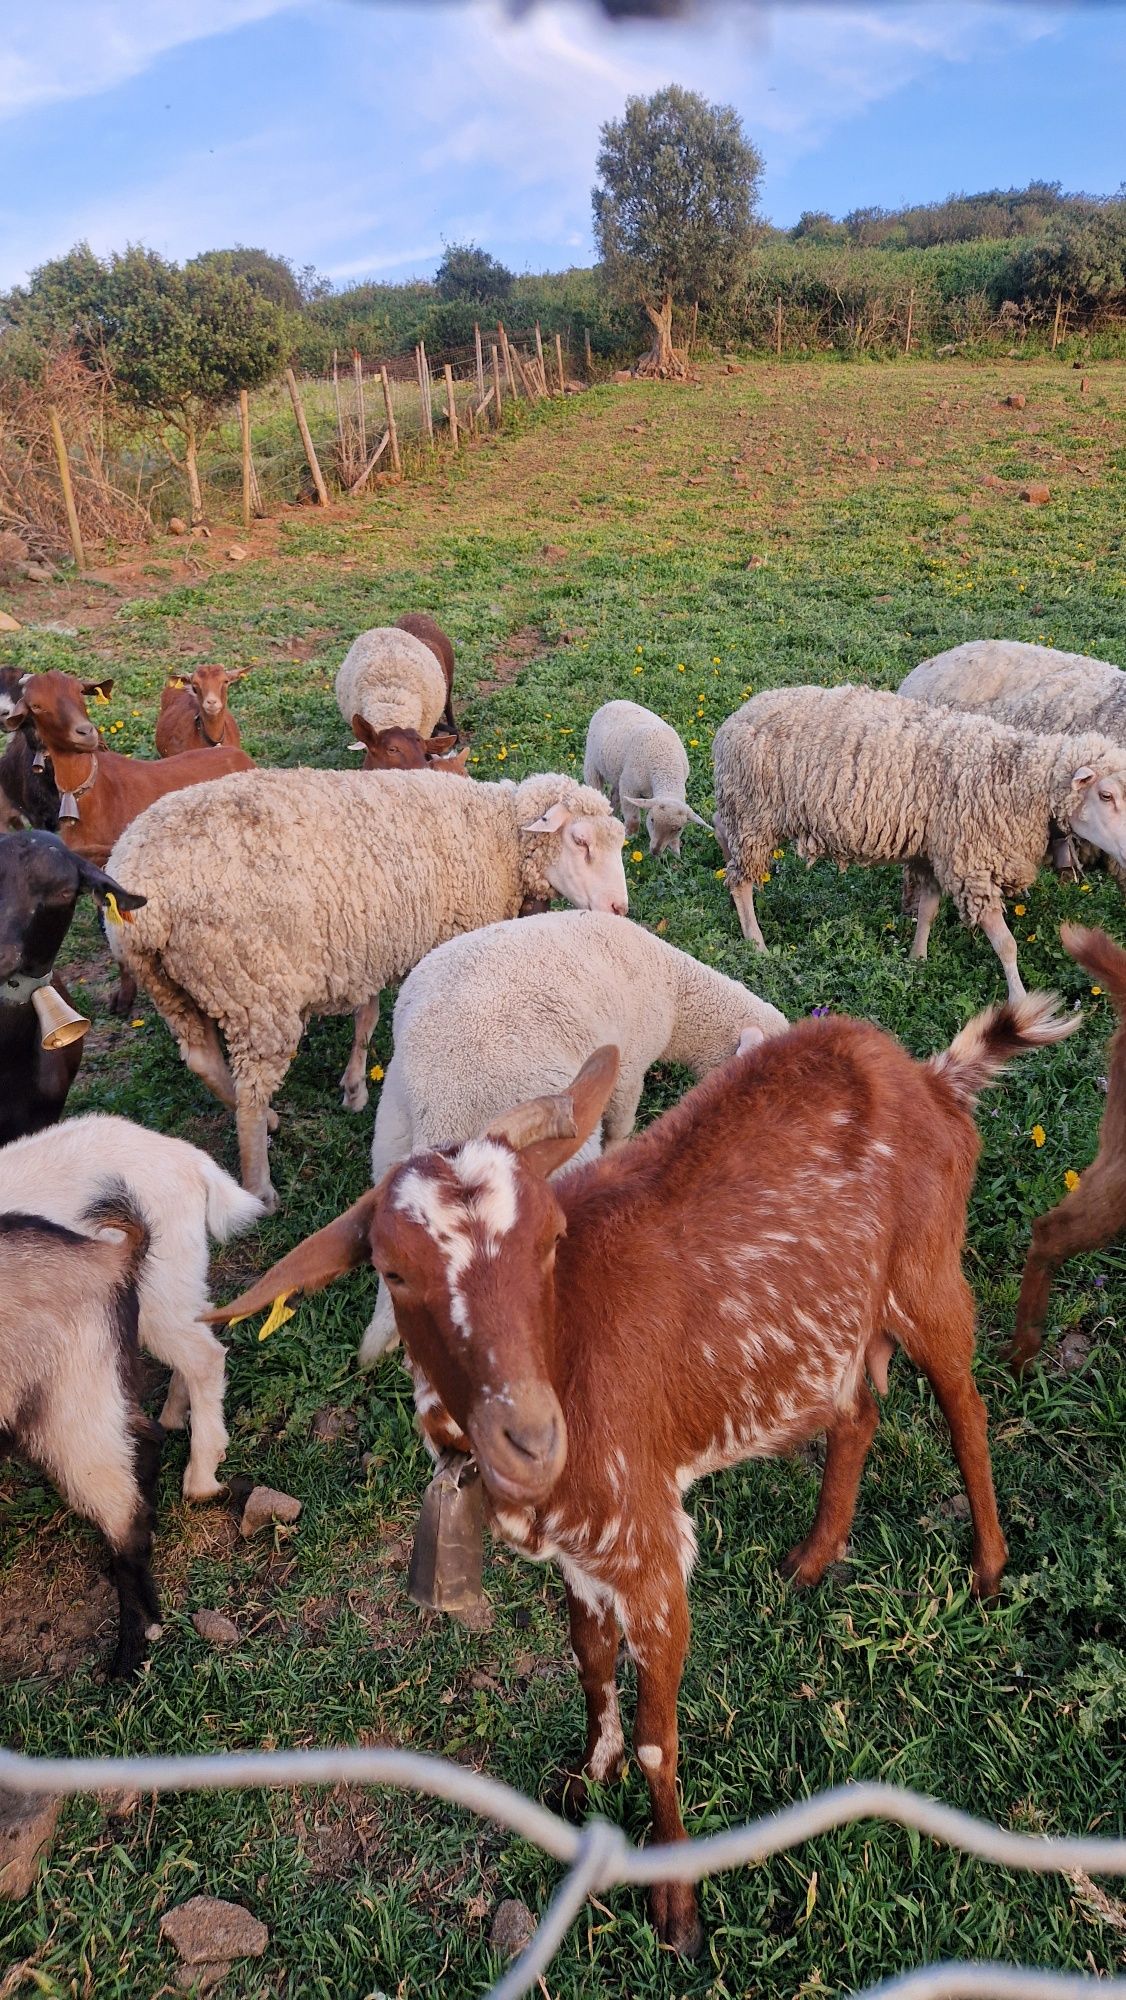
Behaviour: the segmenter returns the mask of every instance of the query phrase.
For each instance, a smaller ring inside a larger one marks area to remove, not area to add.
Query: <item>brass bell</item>
[[[42,1033],[41,1040],[43,1049],[54,1050],[67,1046],[86,1035],[90,1025],[89,1020],[79,1014],[53,985],[36,988],[31,997]]]
[[[425,1608],[477,1621],[490,1607],[482,1586],[483,1562],[484,1496],[477,1462],[463,1453],[444,1451],[424,1495],[413,1544],[408,1576],[408,1591],[412,1601]]]

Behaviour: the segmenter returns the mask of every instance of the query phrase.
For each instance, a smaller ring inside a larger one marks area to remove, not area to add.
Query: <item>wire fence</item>
[[[863,1820],[882,1819],[1004,1868],[1033,1873],[1126,1875],[1126,1838],[1029,1836],[1015,1833],[907,1789],[875,1782],[837,1787],[725,1832],[674,1844],[637,1848],[617,1826],[596,1817],[578,1829],[502,1782],[439,1757],[394,1750],[343,1748],[284,1752],[89,1759],[40,1759],[0,1749],[0,1788],[24,1795],[74,1795],[126,1790],[152,1792],[382,1785],[444,1800],[504,1826],[568,1868],[528,1945],[484,2000],[521,2000],[538,1984],[590,1893],[660,1881],[696,1882],[716,1872],[754,1865],[829,1831]],[[924,1966],[866,1989],[860,2000],[1093,2000],[1126,2000],[1126,1979],[1066,1974],[1004,1964],[955,1961]]]

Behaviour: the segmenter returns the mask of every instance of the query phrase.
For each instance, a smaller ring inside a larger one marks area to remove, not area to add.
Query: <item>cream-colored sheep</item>
[[[474,1137],[512,1103],[565,1088],[596,1048],[614,1043],[621,1052],[621,1067],[600,1128],[565,1170],[630,1136],[647,1069],[660,1059],[684,1064],[700,1077],[744,1048],[787,1029],[785,1016],[742,985],[620,916],[569,910],[498,923],[445,943],[420,962],[401,988],[394,1012],[394,1051],[377,1107],[372,1154],[373,1185],[395,1163],[414,1153]],[[360,1350],[361,1365],[369,1366],[394,1339],[394,1318],[386,1288],[381,1285],[375,1313]]]
[[[679,857],[682,831],[690,821],[711,831],[710,823],[685,803],[690,763],[680,737],[672,726],[646,707],[627,700],[613,700],[596,709],[588,726],[584,759],[584,781],[609,792],[614,811],[623,815],[627,836],[635,834],[644,811],[653,856],[668,850]]]
[[[454,934],[518,914],[524,900],[563,896],[580,906],[626,912],[628,899],[621,854],[624,831],[602,796],[562,774],[538,774],[520,783],[479,784],[421,771],[356,774],[301,769],[248,772],[169,795],[134,820],[113,849],[135,891],[148,899],[131,924],[110,927],[111,950],[147,990],[178,1040],[185,1063],[236,1113],[244,1185],[274,1208],[266,1142],[268,1111],[312,1015],[357,1012],[357,1036],[343,1082],[349,1104],[365,1100],[366,1049],[383,985],[409,971],[427,951]]]
[[[336,675],[335,691],[338,707],[347,727],[352,731],[357,714],[375,731],[393,727],[412,729],[425,739],[431,736],[446,706],[447,692],[444,671],[433,650],[418,637],[395,626],[372,628],[356,637]]]
[[[1097,734],[1033,736],[980,717],[944,711],[887,692],[846,686],[775,690],[754,697],[720,726],[714,741],[716,829],[728,863],[726,875],[744,934],[765,950],[752,891],[767,869],[774,846],[789,839],[810,862],[823,856],[846,863],[907,862],[919,883],[918,918],[912,956],[923,957],[943,890],[951,894],[966,925],[981,927],[1001,960],[1011,998],[1023,996],[1015,943],[1004,918],[1003,894],[1030,887],[1045,855],[1051,821],[1126,861],[1126,751]]]

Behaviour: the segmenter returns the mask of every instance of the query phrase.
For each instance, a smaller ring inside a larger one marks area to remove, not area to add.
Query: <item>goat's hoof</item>
[[[185,1473],[182,1490],[184,1500],[192,1505],[227,1496],[229,1489],[225,1482],[219,1482],[214,1476],[193,1480]]]
[[[699,1955],[703,1942],[703,1932],[698,1917],[695,1893],[691,1885],[678,1883],[657,1883],[650,1889],[650,1906],[653,1923],[661,1942],[680,1957],[693,1958]]]
[[[119,984],[110,997],[107,1004],[109,1012],[118,1018],[122,1018],[131,1012],[135,1001],[135,993],[131,993]]]
[[[279,1198],[272,1184],[267,1183],[266,1188],[250,1189],[262,1202],[264,1214],[271,1215],[277,1212],[279,1205]]]
[[[1023,1378],[1039,1355],[1042,1340],[1039,1335],[1017,1334],[1001,1348],[1001,1358],[1009,1367],[1015,1379],[1019,1381]]]
[[[811,1589],[821,1582],[832,1565],[842,1562],[845,1553],[844,1548],[824,1554],[814,1554],[806,1541],[796,1545],[783,1560],[779,1567],[781,1576],[791,1582],[797,1590]]]
[[[984,1606],[995,1605],[999,1600],[1004,1567],[1003,1563],[993,1568],[975,1567],[972,1574],[971,1588],[973,1596]]]
[[[362,1111],[367,1105],[369,1100],[369,1093],[365,1082],[361,1080],[358,1085],[343,1084],[342,1089],[342,1101],[344,1109],[354,1112]]]
[[[266,1126],[268,1134],[274,1134],[278,1130],[279,1122],[279,1114],[272,1107],[267,1109],[266,1114]]]

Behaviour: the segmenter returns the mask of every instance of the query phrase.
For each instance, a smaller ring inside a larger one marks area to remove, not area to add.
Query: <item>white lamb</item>
[[[613,700],[596,709],[588,726],[584,759],[584,783],[609,791],[614,812],[623,814],[627,836],[635,835],[644,811],[653,856],[667,851],[680,856],[682,831],[689,821],[711,831],[710,823],[685,803],[690,762],[680,737],[670,724],[643,706],[628,700]]]
[[[622,916],[572,910],[497,923],[447,942],[427,955],[403,984],[394,1012],[394,1055],[381,1088],[372,1149],[373,1185],[395,1163],[417,1151],[472,1138],[510,1104],[563,1088],[597,1047],[613,1043],[622,1051],[620,1073],[600,1127],[567,1169],[629,1138],[647,1071],[658,1060],[683,1063],[699,1077],[748,1046],[787,1029],[785,1016],[739,983],[672,946]],[[376,1310],[360,1350],[361,1365],[370,1366],[394,1339],[394,1318],[386,1288],[381,1285]]]
[[[118,1116],[91,1114],[66,1121],[0,1147],[0,1210],[20,1210],[81,1232],[88,1212],[107,1196],[124,1194],[145,1220],[149,1241],[137,1270],[140,1344],[173,1371],[160,1422],[166,1428],[182,1428],[191,1412],[191,1450],[183,1481],[184,1498],[199,1502],[222,1491],[216,1472],[229,1440],[223,1417],[225,1350],[202,1318],[208,1308],[208,1236],[220,1243],[251,1226],[263,1212],[262,1202],[244,1190],[203,1151],[178,1138],[156,1133]]]

